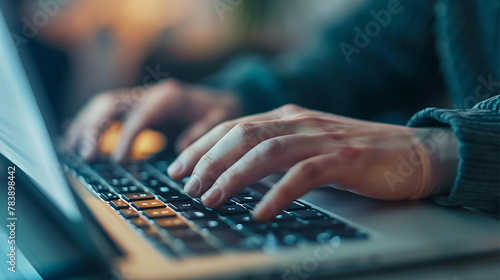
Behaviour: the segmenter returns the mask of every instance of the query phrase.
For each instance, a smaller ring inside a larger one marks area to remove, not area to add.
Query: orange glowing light
[[[167,141],[163,134],[149,129],[146,129],[139,134],[134,141],[131,154],[131,158],[134,160],[144,159],[162,150],[165,146]],[[105,131],[101,138],[100,145],[100,149],[103,155],[109,155],[113,153],[116,149],[118,145],[121,138],[122,130],[122,126],[121,122],[115,122]]]

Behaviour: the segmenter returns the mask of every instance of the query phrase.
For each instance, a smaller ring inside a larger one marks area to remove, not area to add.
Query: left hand
[[[182,152],[168,170],[170,176],[176,180],[191,175],[184,189],[191,196],[200,197],[206,206],[212,208],[220,207],[250,184],[276,172],[287,172],[268,192],[253,213],[255,219],[259,221],[270,220],[293,201],[317,186],[332,184],[339,188],[376,199],[393,200],[421,199],[435,194],[449,191],[455,177],[458,161],[457,141],[451,129],[421,129],[364,121],[306,109],[293,105],[286,105],[273,111],[224,122],[214,128]]]

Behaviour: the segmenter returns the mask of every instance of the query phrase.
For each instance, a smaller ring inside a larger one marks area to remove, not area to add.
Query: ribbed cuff
[[[411,118],[407,125],[415,127],[430,127],[449,126],[454,132],[459,142],[459,162],[457,176],[453,187],[449,195],[437,195],[433,197],[435,202],[444,206],[460,206],[473,208],[486,213],[499,216],[500,194],[500,113],[490,109],[479,109],[480,107],[475,109],[455,110],[428,108],[420,111]]]

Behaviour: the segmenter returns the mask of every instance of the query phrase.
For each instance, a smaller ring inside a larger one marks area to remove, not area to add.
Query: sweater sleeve
[[[414,115],[407,125],[416,127],[443,126],[451,127],[459,141],[459,159],[458,172],[451,192],[447,195],[438,195],[433,198],[436,203],[445,206],[461,206],[475,209],[479,211],[498,216],[500,201],[500,97],[498,95],[478,103],[471,109],[449,109],[427,108]]]
[[[302,46],[269,60],[255,55],[242,56],[205,81],[206,85],[232,90],[241,98],[246,115],[266,111],[287,103],[293,103],[310,108],[358,118],[373,119],[397,109],[394,115],[404,113],[406,120],[412,113],[425,106],[416,104],[428,94],[436,93],[430,88],[420,88],[431,83],[435,90],[440,83],[434,57],[433,37],[430,31],[432,22],[432,10],[428,1],[405,1],[395,8],[387,5],[394,1],[370,1],[352,16],[330,21],[319,34],[310,40],[305,40]],[[421,83],[423,79],[430,83]]]

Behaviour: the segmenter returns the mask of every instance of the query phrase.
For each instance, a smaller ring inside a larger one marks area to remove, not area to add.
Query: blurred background
[[[312,1],[290,0],[254,0],[250,1],[234,0],[152,0],[144,1],[122,0],[25,0],[14,2],[23,26],[23,33],[28,40],[18,43],[29,47],[41,75],[41,79],[50,96],[58,118],[62,120],[69,118],[90,98],[97,93],[111,89],[153,83],[168,77],[172,77],[188,82],[196,82],[214,72],[235,56],[250,53],[271,57],[297,45],[315,35],[326,21],[347,16],[356,10],[366,0],[320,0]]]

